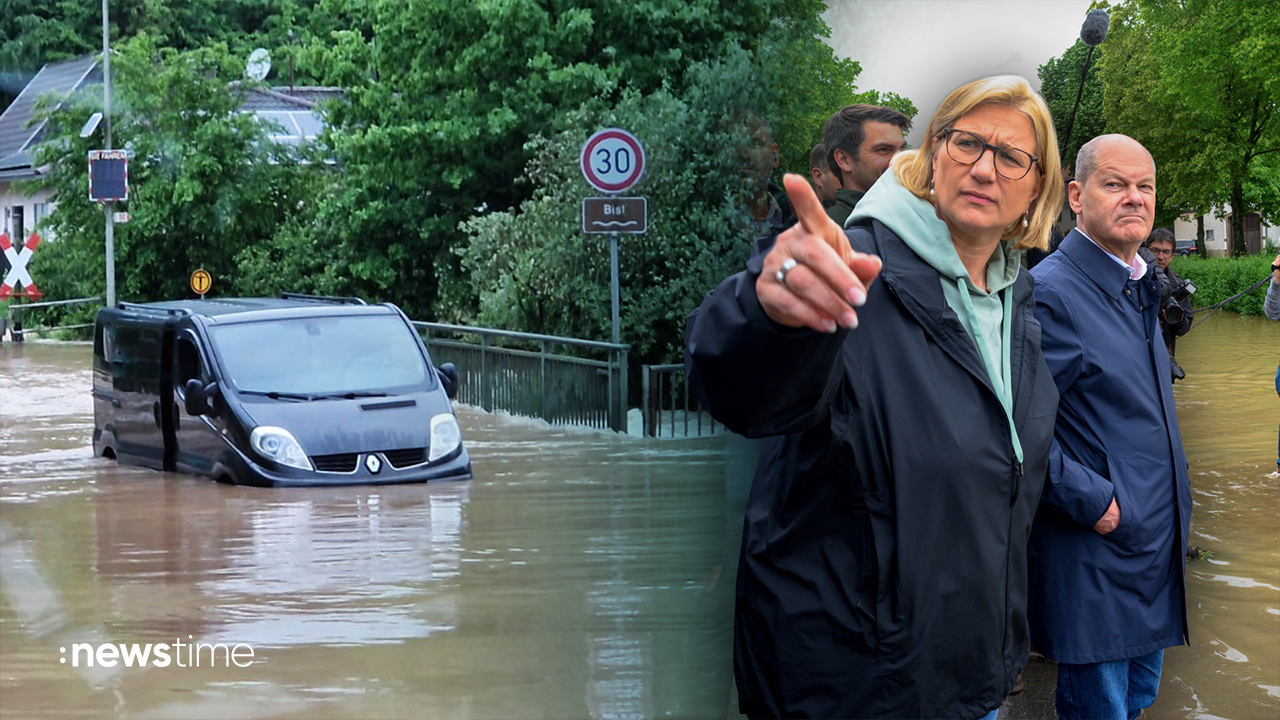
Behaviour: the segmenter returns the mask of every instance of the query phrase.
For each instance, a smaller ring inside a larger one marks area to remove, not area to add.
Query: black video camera
[[[1162,297],[1160,314],[1165,323],[1169,325],[1177,325],[1185,319],[1185,311],[1178,303],[1198,291],[1192,280],[1183,278],[1174,279],[1166,273],[1162,279]]]

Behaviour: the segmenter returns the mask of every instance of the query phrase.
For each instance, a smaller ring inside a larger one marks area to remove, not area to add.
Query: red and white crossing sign
[[[0,299],[6,299],[14,294],[27,296],[32,299],[36,299],[42,296],[36,287],[27,269],[27,265],[40,241],[39,236],[33,232],[27,239],[21,251],[15,248],[7,234],[0,232],[0,250],[11,266],[0,284]],[[17,289],[19,285],[23,289]]]
[[[611,193],[621,192],[629,188],[639,180],[645,168],[645,157],[643,148],[637,138],[627,131],[617,128],[605,128],[593,134],[583,146],[580,157],[580,165],[584,176],[589,183],[602,192]]]

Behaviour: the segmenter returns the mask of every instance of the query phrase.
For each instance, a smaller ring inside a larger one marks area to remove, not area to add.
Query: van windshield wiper
[[[349,391],[340,393],[324,394],[313,396],[313,399],[349,399],[378,397],[386,397],[390,394],[384,392],[368,391]]]
[[[318,396],[307,394],[273,391],[245,390],[241,390],[241,394],[260,396],[264,396],[273,399],[285,399],[292,400],[313,401],[319,399]]]
[[[308,394],[274,391],[242,390],[241,394],[264,396],[273,399],[280,399],[309,401],[366,398],[375,397],[387,397],[389,393],[381,392],[351,391],[336,393],[328,393]]]

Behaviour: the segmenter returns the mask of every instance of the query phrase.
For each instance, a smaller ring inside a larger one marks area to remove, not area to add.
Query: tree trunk
[[[1196,245],[1198,249],[1198,253],[1201,258],[1207,258],[1207,248],[1205,240],[1204,215],[1200,213],[1197,217],[1197,240]]]
[[[1244,200],[1242,183],[1234,180],[1231,186],[1231,232],[1232,236],[1231,251],[1231,256],[1242,256],[1248,254],[1244,229],[1244,222],[1246,211]]]

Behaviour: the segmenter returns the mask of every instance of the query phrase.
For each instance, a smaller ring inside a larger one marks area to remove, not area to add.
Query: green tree
[[[831,29],[821,17],[827,5],[821,0],[790,0],[772,7],[774,19],[758,52],[761,69],[764,114],[770,119],[780,151],[780,170],[808,175],[810,150],[822,139],[822,127],[832,113],[849,104],[862,103],[892,107],[913,118],[918,111],[910,100],[890,92],[858,91],[857,78],[862,68],[856,60],[837,58],[825,39],[831,38]]]
[[[747,51],[755,78],[732,102],[760,110],[772,121],[790,167],[807,169],[807,154],[829,112],[856,99],[856,62],[838,62],[816,33],[829,33],[821,21],[822,0],[679,0],[575,2],[567,0],[402,3],[397,0],[369,0],[362,16],[369,26],[334,33],[326,50],[313,43],[305,52],[308,63],[347,83],[349,101],[333,109],[332,146],[345,175],[340,193],[325,205],[316,229],[348,270],[345,293],[395,299],[417,315],[468,319],[480,311],[475,290],[467,285],[455,248],[459,224],[474,215],[515,208],[534,194],[534,184],[516,182],[536,155],[531,137],[553,138],[568,130],[583,131],[569,120],[579,110],[595,112],[608,125],[608,111],[627,91],[646,96],[661,90],[684,100],[689,67],[719,60],[734,47]],[[820,78],[799,90],[789,83],[812,72]],[[736,182],[734,172],[718,186]]]
[[[1104,85],[1103,108],[1109,130],[1130,135],[1148,147],[1157,162],[1159,207],[1164,217],[1189,210],[1201,215],[1213,208],[1230,208],[1234,254],[1245,253],[1243,222],[1247,214],[1258,211],[1269,224],[1280,221],[1280,78],[1280,12],[1270,0],[1185,0],[1181,2],[1130,0],[1113,9],[1106,53],[1098,67]]]
[[[187,279],[194,268],[204,266],[223,287],[234,288],[237,276],[236,256],[243,248],[267,241],[288,218],[309,215],[308,204],[322,181],[314,170],[299,166],[289,151],[266,140],[266,130],[250,115],[239,111],[241,99],[228,89],[228,79],[238,77],[242,64],[221,45],[187,52],[158,48],[146,33],[117,46],[118,58],[113,64],[113,142],[130,151],[130,198],[116,208],[130,212],[131,222],[115,227],[117,296],[135,302],[187,296]],[[49,133],[37,150],[37,164],[50,166],[49,174],[35,182],[54,189],[57,209],[49,218],[59,242],[48,244],[42,269],[51,297],[78,297],[104,294],[103,211],[87,199],[86,153],[99,139],[80,139],[78,131],[88,114],[101,108],[97,89],[80,94],[49,114]]]
[[[1089,46],[1078,40],[1059,57],[1051,58],[1037,69],[1041,84],[1040,92],[1050,109],[1058,138],[1060,155],[1065,166],[1073,166],[1079,148],[1091,139],[1105,133],[1105,119],[1102,111],[1103,85],[1098,76],[1098,64],[1105,51],[1105,43],[1094,50],[1081,92],[1081,75],[1086,58],[1089,54]],[[1065,134],[1078,94],[1081,98],[1068,145]]]
[[[460,280],[460,257],[450,250],[458,244],[458,225],[477,212],[506,210],[529,198],[532,188],[515,182],[535,153],[528,140],[537,135],[550,137],[570,128],[567,112],[586,106],[604,111],[628,90],[648,94],[665,87],[679,93],[686,67],[721,55],[730,44],[749,44],[768,29],[770,2],[730,3],[724,0],[658,0],[640,3],[617,0],[595,3],[499,0],[403,3],[399,0],[370,0],[367,12],[376,31],[362,49],[355,33],[343,35],[345,43],[326,64],[351,82],[347,104],[333,109],[333,146],[344,174],[341,192],[326,205],[317,228],[348,271],[347,293],[395,299],[418,316],[436,316],[440,297],[459,317],[475,316],[476,294]]]

